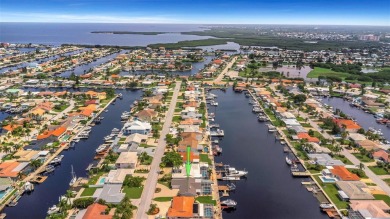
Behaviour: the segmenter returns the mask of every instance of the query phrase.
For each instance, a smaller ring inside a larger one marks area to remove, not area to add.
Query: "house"
[[[390,218],[390,207],[382,200],[352,200],[350,201],[350,205],[349,216],[357,215],[355,216],[357,217],[349,217],[352,218],[362,218],[366,219],[377,218]]]
[[[19,150],[13,155],[16,159],[16,161],[21,162],[29,162],[38,158],[39,154],[39,152],[38,151],[28,150]]]
[[[174,219],[195,218],[202,218],[204,215],[202,211],[199,210],[204,208],[202,207],[204,206],[200,207],[199,205],[203,205],[195,202],[195,198],[194,197],[186,196],[174,196],[172,200],[170,208],[168,209],[167,216],[166,214],[167,219]]]
[[[333,177],[341,181],[359,181],[360,179],[357,175],[352,173],[347,169],[343,166],[333,166],[329,167],[330,172],[332,173]]]
[[[337,181],[336,184],[337,188],[339,189],[338,194],[341,199],[345,201],[356,200],[370,200],[375,199],[369,192],[369,190],[366,184],[360,181]]]
[[[359,147],[365,148],[367,151],[376,150],[380,148],[378,144],[376,142],[366,139],[367,140],[357,141],[355,144]]]
[[[137,153],[135,152],[121,152],[119,156],[115,163],[116,168],[124,168],[135,169],[137,165],[138,159]]]
[[[20,125],[13,124],[9,124],[7,125],[2,127],[2,134],[5,134],[13,131],[19,127],[23,127]]]
[[[53,141],[55,141],[61,138],[66,131],[66,127],[62,126],[60,126],[53,130],[47,130],[37,136],[37,140],[50,139]]]
[[[23,94],[23,90],[21,89],[8,89],[4,92],[7,94],[11,95],[15,97],[18,97],[22,95]]]
[[[152,128],[150,123],[148,122],[143,122],[138,120],[134,120],[136,121],[129,122],[124,125],[125,129],[124,130],[124,134],[128,135],[132,134],[137,133],[145,135],[148,135],[151,131]]]
[[[98,92],[92,91],[88,91],[84,93],[90,98],[93,99],[97,99],[102,100],[106,99],[106,92]]]
[[[127,175],[131,175],[134,174],[134,169],[117,169],[115,170],[110,170],[110,171],[105,179],[105,184],[120,184],[122,185]]]
[[[11,179],[9,178],[0,178],[0,191],[5,193],[6,190],[11,187],[13,183]]]
[[[155,119],[158,113],[156,112],[152,109],[145,109],[135,114],[135,117],[139,120],[143,121],[150,122]]]
[[[16,180],[18,177],[20,172],[22,172],[29,164],[30,163],[26,162],[8,161],[4,161],[4,162],[0,164],[0,178],[10,178],[14,180]]]
[[[105,201],[109,204],[119,204],[121,201],[125,196],[124,192],[123,194],[122,191],[122,184],[104,184],[102,188],[97,189],[93,195],[93,197],[97,199],[101,199]]]
[[[196,112],[196,108],[194,107],[189,107],[185,108],[185,110],[181,111],[181,118],[184,119],[192,118],[193,119],[200,119],[202,118],[202,114]]]
[[[347,131],[351,133],[356,133],[360,128],[361,130],[361,126],[359,126],[355,121],[348,119],[335,119],[337,118],[333,119],[333,122],[337,124],[341,129]]]
[[[209,174],[208,171],[208,163],[198,162],[194,159],[189,172],[189,177],[187,177],[187,171],[185,165],[183,165],[178,168],[173,169],[171,185],[173,189],[179,189],[179,195],[195,196],[196,195],[211,195],[211,187],[212,181],[208,179]]]
[[[106,214],[106,209],[109,208],[105,205],[102,205],[98,203],[94,203],[89,206],[88,206],[86,210],[80,210],[75,219],[112,219],[113,217],[113,215]]]
[[[312,137],[307,133],[298,133],[297,136],[298,139],[305,139],[309,142],[319,143],[321,141],[316,137]]]
[[[308,154],[309,159],[314,161],[318,164],[324,166],[343,166],[345,165],[342,161],[334,159],[329,155],[327,154]]]
[[[381,149],[379,149],[375,151],[371,154],[374,159],[379,160],[383,162],[388,163],[390,162],[390,155],[388,151]]]

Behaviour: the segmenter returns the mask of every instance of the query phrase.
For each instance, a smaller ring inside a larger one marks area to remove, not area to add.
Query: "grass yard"
[[[199,155],[200,157],[200,162],[207,162],[210,166],[211,164],[211,160],[208,156],[208,154],[201,154]]]
[[[139,199],[141,196],[143,189],[143,187],[129,187],[126,186],[123,188],[123,192],[127,195],[125,196],[131,199]]]
[[[87,187],[89,188],[85,188],[81,195],[82,197],[85,196],[92,196],[96,190],[98,188],[96,187]]]
[[[389,174],[384,168],[376,166],[369,166],[369,169],[373,171],[376,175],[385,175]]]
[[[339,77],[343,79],[344,79],[352,74],[340,72],[335,72],[329,69],[317,67],[316,66],[313,70],[308,73],[307,78],[318,78],[320,76],[334,76]]]
[[[375,161],[371,158],[365,155],[363,155],[359,153],[353,153],[354,156],[362,162],[372,162]]]
[[[181,119],[181,116],[174,116],[172,120],[173,122],[180,123]]]
[[[153,199],[154,201],[161,202],[169,202],[174,198],[172,197],[157,197]]]
[[[390,178],[386,179],[384,179],[382,180],[390,186]]]
[[[338,192],[338,190],[335,184],[323,184],[321,180],[320,180],[318,176],[314,176],[315,180],[319,183],[325,192],[330,198],[335,205],[336,205],[338,209],[345,209],[348,207],[348,203],[339,199]]]
[[[212,196],[199,196],[196,198],[196,202],[197,201],[204,204],[209,204],[216,205],[216,200],[214,200],[213,201]]]
[[[377,194],[372,195],[374,196],[376,200],[384,200],[382,201],[386,202],[386,204],[390,206],[390,197],[387,195]]]
[[[341,160],[344,164],[350,165],[354,165],[353,164],[350,160],[345,157],[338,155],[334,154],[332,157],[335,159]]]

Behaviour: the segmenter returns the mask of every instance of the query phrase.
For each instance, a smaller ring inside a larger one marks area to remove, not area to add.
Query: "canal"
[[[48,208],[53,205],[58,203],[60,196],[65,194],[67,189],[69,188],[69,183],[71,179],[71,165],[73,165],[75,173],[79,177],[87,177],[86,167],[92,162],[95,155],[95,150],[100,144],[104,143],[103,138],[111,133],[112,128],[120,128],[124,125],[120,121],[120,116],[123,111],[129,111],[132,103],[141,96],[142,91],[119,90],[123,95],[123,100],[117,100],[115,105],[110,105],[108,108],[108,112],[104,112],[102,115],[104,118],[101,124],[93,127],[88,140],[82,140],[76,144],[75,149],[62,152],[64,156],[61,165],[57,167],[53,174],[49,176],[45,182],[35,187],[35,191],[28,195],[23,196],[16,207],[8,207],[3,211],[7,214],[7,218],[17,219],[26,218],[32,218],[36,219],[41,218],[45,218]]]
[[[243,169],[249,171],[248,178],[236,182],[237,190],[228,197],[238,202],[237,210],[229,212],[224,211],[223,216],[224,219],[236,218],[243,218],[247,219],[258,218],[297,218],[301,219],[308,218],[324,219],[328,217],[320,211],[319,204],[316,198],[301,185],[302,178],[293,178],[290,171],[290,167],[286,164],[285,159],[286,154],[283,153],[283,147],[280,143],[275,141],[274,135],[270,134],[265,123],[258,123],[255,113],[252,113],[252,105],[248,105],[248,99],[242,94],[234,93],[230,87],[225,93],[221,91],[211,91],[218,96],[217,100],[219,107],[210,107],[209,112],[216,112],[216,121],[225,132],[225,137],[219,142],[223,149],[223,154],[214,160],[230,165],[240,170]],[[227,199],[225,197],[220,200]]]
[[[383,133],[384,137],[388,140],[390,140],[390,128],[388,128],[384,125],[378,124],[376,120],[372,114],[366,113],[362,110],[356,107],[350,106],[349,102],[341,98],[337,98],[333,97],[334,98],[323,98],[322,101],[325,104],[332,106],[334,110],[339,109],[346,114],[356,119],[357,123],[367,131],[370,127],[372,127],[378,130],[380,128]]]

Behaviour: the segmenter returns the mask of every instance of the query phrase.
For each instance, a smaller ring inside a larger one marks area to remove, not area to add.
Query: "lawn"
[[[201,154],[199,155],[200,157],[200,162],[207,162],[210,166],[211,164],[211,160],[208,156],[208,154]]]
[[[82,196],[91,196],[93,195],[97,188],[98,187],[87,187],[89,188],[85,188],[81,195]]]
[[[351,165],[353,165],[353,163],[348,159],[346,157],[334,154],[332,157],[335,159],[341,160],[344,164]]]
[[[56,112],[61,112],[70,106],[69,104],[64,104],[62,105],[63,104],[59,105],[53,108],[53,111]]]
[[[390,197],[387,195],[377,194],[372,195],[374,196],[376,200],[382,200],[386,202],[386,204],[390,206]]]
[[[386,179],[384,179],[382,180],[390,186],[390,178]]]
[[[345,209],[348,207],[348,203],[339,199],[338,192],[338,190],[335,184],[323,184],[321,180],[320,180],[318,176],[314,176],[315,180],[319,183],[325,192],[330,198],[334,204],[335,204],[338,209]]]
[[[127,195],[125,196],[131,199],[139,199],[141,196],[143,189],[143,187],[129,187],[126,186],[123,188],[123,192]]]
[[[156,197],[158,198],[154,198],[153,200],[159,202],[167,202],[171,201],[173,197]]]
[[[99,178],[101,176],[105,173],[103,172],[98,172],[97,174],[92,176],[93,177],[90,177],[88,184],[89,185],[94,185],[98,182],[97,181]]]
[[[200,202],[198,203],[209,204],[216,205],[216,200],[214,200],[213,201],[212,196],[198,196],[196,199],[196,201]]]
[[[375,161],[371,158],[365,155],[363,155],[359,153],[353,153],[354,156],[362,162],[372,162]]]
[[[178,123],[180,123],[181,119],[181,116],[174,116],[172,121]]]
[[[329,69],[317,67],[316,66],[313,70],[308,73],[307,78],[318,78],[320,76],[334,76],[339,77],[343,79],[344,79],[352,74],[340,72],[335,72]]]
[[[387,175],[388,173],[384,168],[376,166],[369,166],[369,169],[373,171],[376,175]]]

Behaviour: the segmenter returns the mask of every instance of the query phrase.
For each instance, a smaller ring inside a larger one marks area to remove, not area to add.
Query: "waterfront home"
[[[99,92],[91,91],[91,90],[84,93],[88,96],[88,97],[92,99],[94,98],[102,100],[106,99],[106,92]]]
[[[367,139],[365,140],[355,142],[356,146],[366,149],[367,151],[376,150],[380,148],[378,144],[378,143],[375,142]]]
[[[338,181],[337,180],[336,185],[339,190],[338,192],[339,198],[345,201],[356,200],[369,200],[376,199],[369,193],[369,189],[368,186],[364,183],[360,181]]]
[[[355,133],[349,133],[348,136],[351,141],[356,144],[357,142],[361,141],[366,140],[366,138],[363,134]]]
[[[105,205],[102,205],[98,203],[93,203],[86,208],[88,209],[83,209],[78,212],[75,218],[76,219],[112,219],[113,217],[113,215],[106,214],[106,209],[109,208]]]
[[[194,218],[203,218],[204,216],[204,208],[203,204],[195,202],[195,198],[190,196],[174,196],[171,202],[171,206],[170,206],[166,215],[167,219],[175,219]]]
[[[21,162],[29,162],[38,158],[39,154],[39,152],[38,151],[28,150],[19,150],[12,156],[16,158],[16,161]]]
[[[4,192],[8,190],[7,189],[11,187],[13,183],[11,179],[12,178],[0,178],[0,192],[2,193],[6,193]],[[4,197],[0,197],[0,201],[1,199],[1,198],[5,197],[3,196]]]
[[[5,161],[2,163],[0,163],[0,178],[10,178],[13,180],[17,180],[19,176],[19,173],[24,171],[29,164],[28,162],[21,162],[13,161],[9,160],[11,161]]]
[[[355,121],[348,119],[342,119],[336,118],[332,120],[334,121],[333,122],[339,126],[342,130],[347,131],[350,133],[356,133],[360,128],[361,130],[361,126],[356,123]]]
[[[51,141],[55,141],[60,139],[65,133],[66,131],[66,127],[60,126],[54,129],[50,130],[46,130],[42,133],[37,136],[37,140],[50,139]]]
[[[297,137],[299,140],[303,139],[307,140],[307,142],[321,143],[320,142],[320,140],[316,137],[312,137],[307,133],[297,133]]]
[[[115,163],[115,167],[119,169],[120,168],[135,169],[137,165],[138,159],[137,152],[121,152]]]
[[[350,201],[350,205],[349,214],[350,218],[362,218],[366,219],[377,218],[390,218],[390,207],[382,200],[352,200]]]
[[[328,166],[327,168],[329,169],[331,173],[331,177],[335,178],[340,181],[359,181],[360,179],[357,175],[352,173],[347,169],[343,166],[339,166],[333,165],[335,166]]]
[[[114,170],[111,170],[105,178],[105,184],[120,184],[122,185],[127,175],[131,175],[134,174],[134,169],[118,169]]]
[[[171,185],[173,189],[179,189],[179,195],[195,196],[196,195],[211,195],[211,187],[212,181],[208,179],[208,170],[209,168],[207,163],[202,162],[198,162],[194,159],[189,172],[189,176],[187,176],[186,168],[184,164],[178,168],[173,168],[172,173],[172,178]]]
[[[334,159],[329,155],[327,154],[308,154],[309,159],[320,165],[325,166],[343,166],[345,165],[342,161]]]
[[[158,113],[152,109],[145,109],[140,111],[134,115],[137,119],[142,121],[149,122],[153,121],[157,116]]]
[[[198,143],[200,142],[195,139],[191,138],[186,138],[182,140],[181,140],[178,145],[177,151],[180,152],[184,152],[186,151],[188,146],[192,147],[191,148],[191,151],[195,152],[203,149],[203,146]]]
[[[374,157],[374,159],[385,163],[389,163],[390,161],[390,154],[387,150],[379,149],[375,151],[371,154],[371,155],[373,159]]]
[[[184,119],[191,118],[196,119],[200,119],[202,118],[202,114],[198,113],[197,112],[195,107],[189,107],[185,108],[185,110],[181,111],[181,118]]]
[[[103,188],[98,188],[92,196],[98,200],[101,199],[105,201],[109,204],[119,204],[121,201],[125,196],[124,192],[123,194],[122,191],[122,184],[105,184],[104,183]]]
[[[21,125],[13,124],[9,124],[7,125],[2,127],[1,134],[5,134],[12,133],[12,131],[13,131],[19,127],[23,127]]]
[[[148,122],[144,122],[137,120],[129,122],[127,122],[124,126],[124,134],[129,135],[137,133],[145,135],[148,135],[151,131],[152,128],[150,123]]]
[[[203,120],[197,119],[187,118],[187,119],[180,121],[180,125],[201,125],[202,121]]]
[[[146,142],[147,138],[148,138],[147,135],[143,135],[138,133],[133,133],[135,134],[132,134],[126,137],[125,141],[123,142],[127,143],[132,144],[134,143],[139,144]]]

